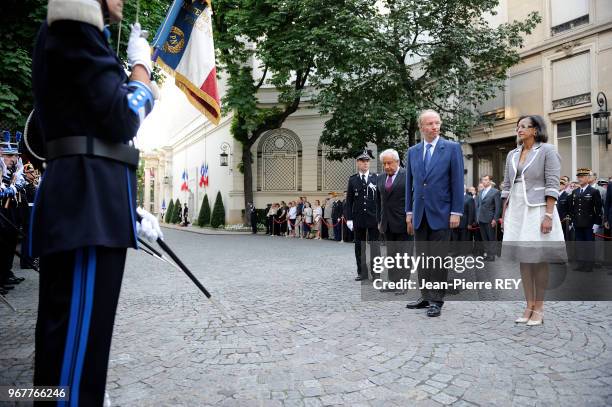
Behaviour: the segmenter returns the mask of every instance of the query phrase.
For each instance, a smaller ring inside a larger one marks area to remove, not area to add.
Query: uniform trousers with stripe
[[[38,317],[35,336],[35,355],[34,386],[70,386],[70,401],[58,405],[83,406],[102,406],[103,402],[113,327],[125,263],[127,249],[95,246],[60,252],[40,257],[40,283]]]

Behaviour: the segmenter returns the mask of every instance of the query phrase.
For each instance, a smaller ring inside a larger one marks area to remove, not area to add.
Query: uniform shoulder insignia
[[[356,174],[351,175],[349,178],[358,177],[358,173],[354,173]]]

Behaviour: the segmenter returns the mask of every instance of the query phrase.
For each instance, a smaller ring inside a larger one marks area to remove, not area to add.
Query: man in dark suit
[[[471,194],[468,193],[467,186],[464,185],[464,191],[463,206],[464,214],[461,218],[458,228],[451,230],[451,240],[457,242],[461,242],[459,248],[462,254],[467,254],[472,252],[472,250],[469,246],[469,242],[471,241],[469,228],[475,221],[475,201]]]
[[[594,264],[593,260],[594,256],[594,248],[593,225],[602,225],[602,206],[600,192],[589,184],[589,177],[591,173],[590,168],[579,168],[577,174],[579,187],[574,190],[568,202],[568,213],[571,218],[575,232],[575,238],[576,242],[590,242],[576,244],[576,259],[578,263],[575,271],[592,272]]]
[[[187,203],[184,203],[184,207],[182,211],[182,225],[184,226],[188,226],[189,224],[188,215],[189,217],[189,212],[188,208]]]
[[[250,225],[251,223],[252,234],[257,234],[257,210],[252,202],[248,202],[247,207],[247,214],[249,219]]]
[[[386,257],[395,257],[397,253],[402,253],[408,251],[413,254],[406,242],[412,239],[407,232],[405,221],[405,182],[406,170],[400,167],[400,160],[398,152],[393,149],[384,150],[380,155],[380,159],[382,163],[385,174],[378,175],[378,192],[379,202],[377,214],[378,218],[379,231],[385,235],[387,251]],[[395,268],[388,269],[388,280],[392,282],[398,282],[403,278],[409,278],[409,275],[403,273],[403,270],[399,270]],[[380,291],[398,291],[400,290],[382,288]]]
[[[450,242],[450,230],[458,227],[463,213],[463,199],[464,169],[462,152],[459,144],[440,137],[441,119],[438,113],[432,110],[425,110],[420,114],[418,122],[423,141],[409,148],[406,157],[406,220],[408,234],[415,234],[417,253],[427,250],[426,255],[443,256],[444,244],[436,244],[436,250],[431,251],[432,242]],[[407,308],[428,308],[427,315],[431,317],[440,316],[444,300],[445,289],[422,287],[420,300],[407,304]],[[419,268],[419,287],[424,283],[442,283],[447,281],[447,269]]]
[[[355,255],[357,266],[357,274],[356,281],[361,281],[367,279],[369,275],[365,249],[365,242],[369,243],[371,248],[370,270],[372,270],[372,263],[374,258],[380,255],[379,236],[376,213],[377,199],[377,175],[369,172],[370,157],[371,151],[364,150],[356,159],[359,172],[349,177],[347,189],[345,218],[347,219],[347,227],[354,232]]]
[[[480,179],[483,185],[483,189],[478,196],[478,202],[477,219],[480,229],[480,233],[483,241],[487,256],[486,260],[494,261],[496,252],[495,244],[490,242],[494,242],[497,240],[496,235],[497,222],[501,215],[501,196],[500,191],[491,185],[492,179],[490,175],[485,175]]]

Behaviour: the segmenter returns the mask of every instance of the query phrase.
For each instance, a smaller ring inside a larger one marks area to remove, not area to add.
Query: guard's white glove
[[[352,232],[353,230],[353,222],[352,220],[348,220],[347,222],[347,226]]]
[[[138,65],[142,65],[147,71],[150,77],[152,70],[151,51],[150,46],[147,40],[141,36],[142,32],[141,27],[139,23],[131,24],[131,30],[129,38],[127,50],[128,64],[132,67]]]
[[[137,232],[139,237],[147,239],[151,242],[155,242],[159,238],[163,239],[163,235],[156,217],[147,211],[139,207],[136,210],[137,214],[140,215],[141,219],[137,224]]]
[[[7,188],[13,191],[13,196],[17,196],[17,190],[15,186],[16,185],[11,185]]]

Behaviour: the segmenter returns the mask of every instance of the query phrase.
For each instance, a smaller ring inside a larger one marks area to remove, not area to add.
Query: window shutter
[[[551,26],[554,27],[559,25],[589,14],[589,5],[588,0],[573,0],[569,1],[565,0],[551,0]]]
[[[553,62],[552,68],[553,72],[553,91],[552,100],[558,100],[584,94],[590,93],[590,57],[589,53],[584,53],[572,57]]]

